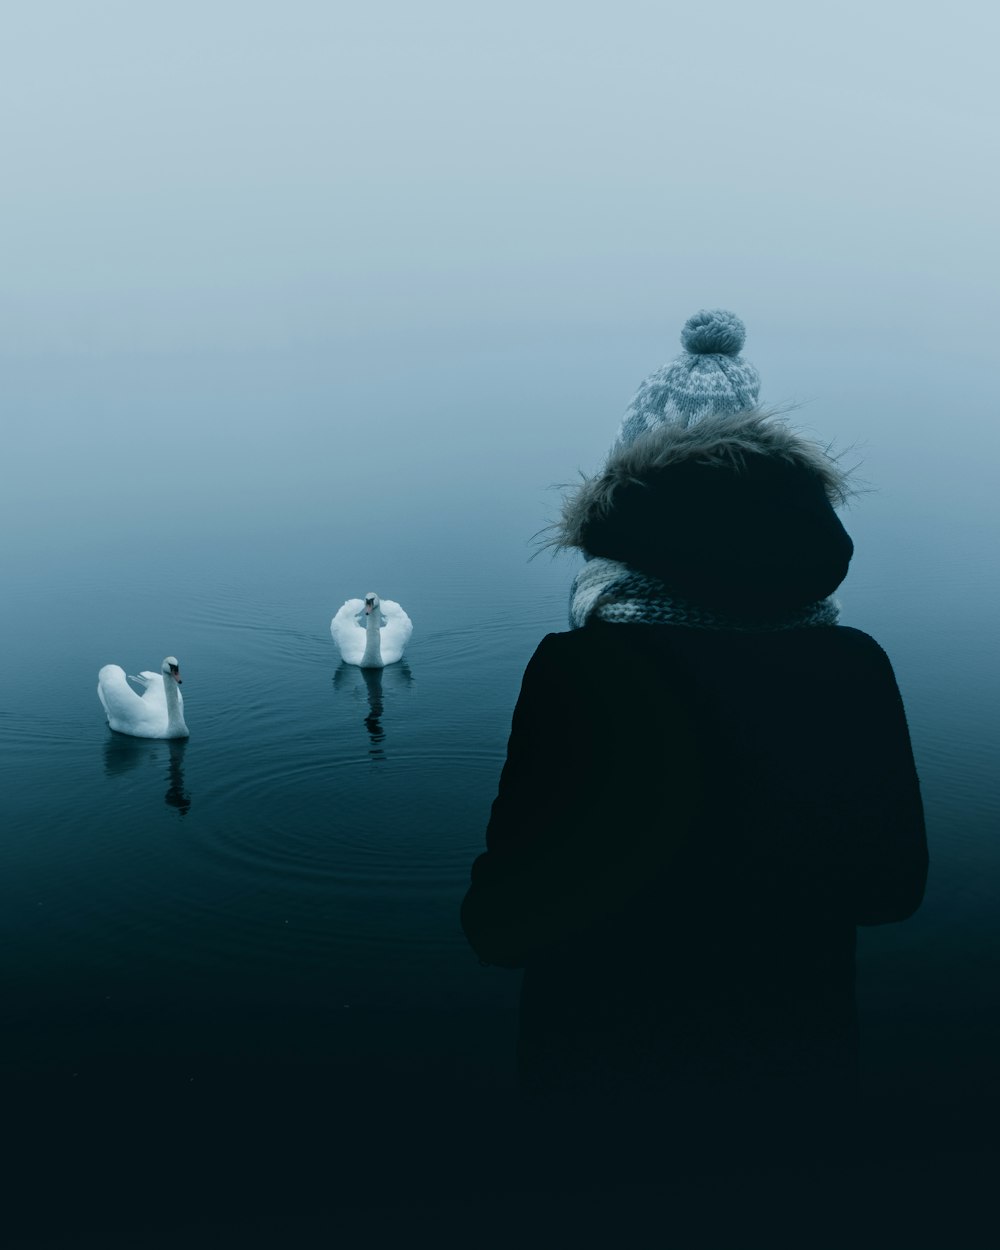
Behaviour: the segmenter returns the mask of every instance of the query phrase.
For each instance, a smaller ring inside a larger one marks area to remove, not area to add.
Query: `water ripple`
[[[446,754],[416,748],[393,757],[390,778],[362,754],[264,765],[199,800],[209,822],[210,834],[202,849],[222,869],[255,877],[276,876],[312,883],[313,888],[369,893],[393,887],[421,891],[465,873],[470,847],[480,841],[487,795],[492,793],[501,763],[497,752],[473,748]],[[452,819],[442,828],[440,813],[463,799],[470,810],[469,828],[456,830]],[[238,818],[225,819],[228,810]]]

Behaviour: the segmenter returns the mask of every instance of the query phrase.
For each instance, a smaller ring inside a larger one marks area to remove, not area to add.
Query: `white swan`
[[[331,634],[345,662],[367,668],[379,668],[399,661],[412,632],[412,622],[400,605],[392,600],[380,600],[376,594],[370,593],[363,599],[348,599],[331,620]]]
[[[184,720],[182,695],[179,688],[181,681],[178,662],[174,656],[168,656],[163,660],[160,673],[144,671],[128,679],[122,667],[113,664],[105,665],[99,670],[97,692],[105,710],[110,728],[116,732],[136,737],[164,739],[189,737],[189,732]],[[140,695],[128,685],[130,679],[146,687]]]

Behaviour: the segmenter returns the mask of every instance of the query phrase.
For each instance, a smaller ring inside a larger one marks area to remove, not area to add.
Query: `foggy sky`
[[[528,474],[532,491],[596,465],[641,377],[678,352],[680,325],[697,308],[727,306],[743,317],[766,403],[803,402],[803,422],[839,445],[862,444],[866,478],[878,483],[886,508],[959,512],[975,523],[995,518],[997,210],[993,83],[997,25],[984,4],[870,4],[457,3],[185,2],[166,7],[133,0],[39,1],[7,9],[0,46],[3,235],[0,334],[7,447],[3,523],[142,515],[151,484],[167,499],[183,463],[186,515],[205,526],[225,510],[277,507],[283,517],[320,515],[333,491],[360,501],[362,482],[397,497],[419,481],[473,500],[487,466],[499,491]]]

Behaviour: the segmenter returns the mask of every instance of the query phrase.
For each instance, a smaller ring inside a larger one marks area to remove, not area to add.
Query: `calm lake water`
[[[158,1244],[150,1231],[204,1218],[243,1226],[259,1208],[275,1219],[299,1210],[380,1209],[406,1193],[408,1178],[434,1176],[443,1201],[490,1180],[481,1145],[511,1110],[518,975],[479,967],[459,931],[458,907],[497,783],[521,671],[542,634],[563,627],[573,559],[529,558],[529,536],[545,520],[539,495],[464,500],[458,516],[419,492],[373,506],[363,489],[332,503],[326,524],[299,528],[250,500],[219,528],[72,519],[12,541],[4,570],[4,699],[0,714],[5,830],[0,849],[4,1050],[22,1180],[40,1185],[19,1235],[74,1237],[65,1244]],[[984,535],[974,522],[893,518],[887,506],[862,500],[847,519],[859,552],[842,594],[844,622],[870,630],[890,651],[906,701],[928,810],[933,866],[926,903],[910,923],[862,932],[859,957],[866,1067],[872,1097],[915,1121],[935,1107],[971,1147],[984,1108],[997,1106],[997,843],[995,586],[973,571]],[[179,744],[125,739],[108,731],[94,687],[101,664],[155,670],[166,653],[179,657],[190,740]],[[328,629],[340,602],[371,590],[402,603],[415,625],[404,661],[375,676],[341,664]]]

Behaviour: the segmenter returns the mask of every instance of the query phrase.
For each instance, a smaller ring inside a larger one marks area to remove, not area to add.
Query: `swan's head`
[[[378,596],[373,592],[369,592],[365,597],[364,603],[365,605],[364,609],[366,614],[369,614],[380,606],[380,601]]]
[[[171,655],[162,660],[161,671],[164,677],[172,677],[178,685],[182,684],[182,680],[179,671],[179,665],[177,659]]]

